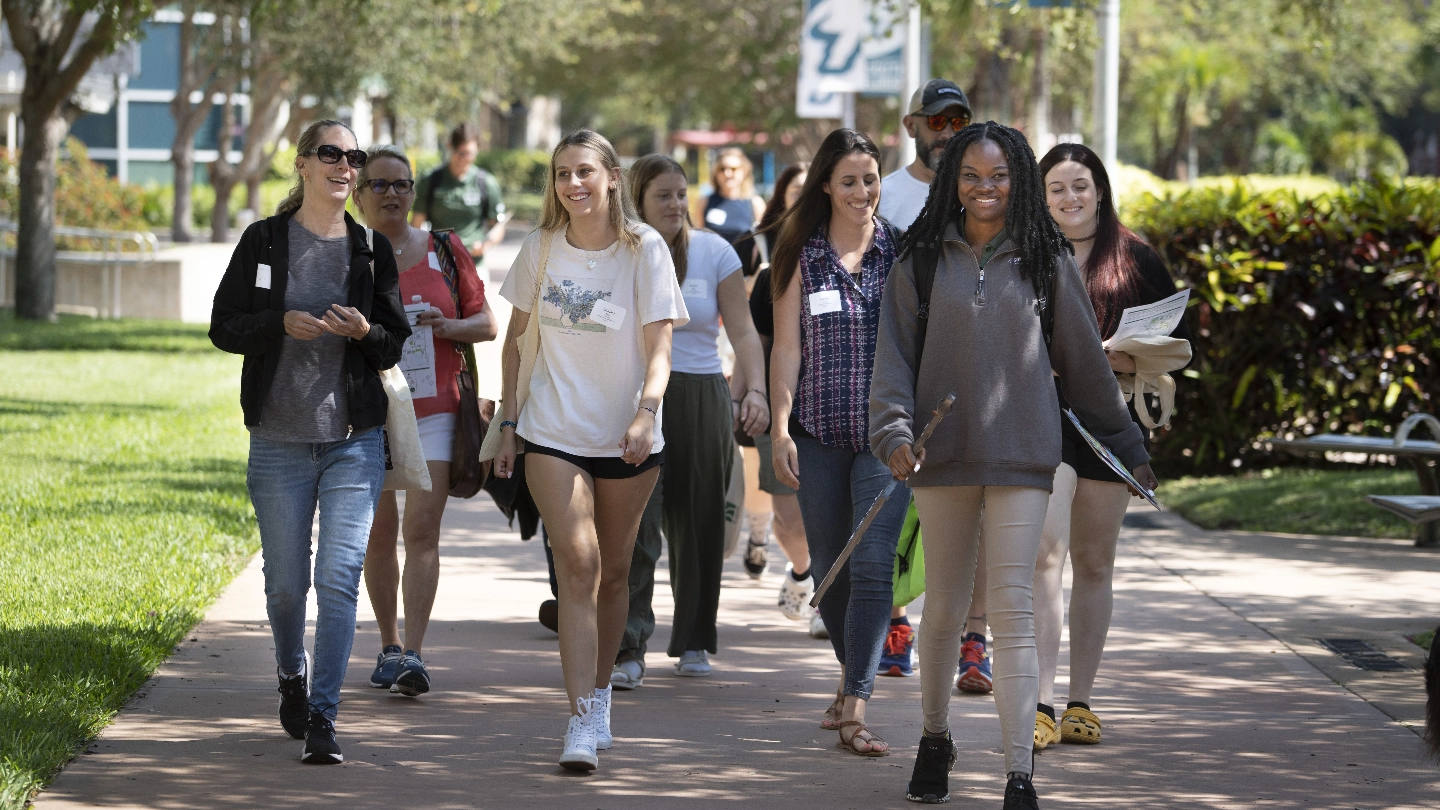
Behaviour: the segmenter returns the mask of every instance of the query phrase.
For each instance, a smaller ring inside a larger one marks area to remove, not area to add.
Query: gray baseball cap
[[[953,82],[943,79],[932,79],[914,93],[910,101],[909,115],[933,115],[951,106],[958,105],[964,108],[968,114],[972,111],[965,93]]]

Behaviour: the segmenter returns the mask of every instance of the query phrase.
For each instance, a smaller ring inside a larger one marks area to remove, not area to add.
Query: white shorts
[[[421,448],[426,461],[450,462],[452,458],[452,445],[457,419],[457,413],[441,413],[417,419]]]

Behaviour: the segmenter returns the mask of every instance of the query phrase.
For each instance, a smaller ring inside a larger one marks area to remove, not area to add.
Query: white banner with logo
[[[802,31],[801,60],[797,91],[797,115],[803,118],[841,118],[844,106],[843,93],[856,92],[899,94],[903,83],[904,27],[902,17],[907,5],[897,0],[805,0],[807,9]]]

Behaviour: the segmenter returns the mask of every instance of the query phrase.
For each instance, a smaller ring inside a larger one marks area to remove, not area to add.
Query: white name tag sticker
[[[810,315],[817,315],[841,311],[841,299],[839,290],[826,290],[810,294],[809,299]]]
[[[272,282],[272,269],[270,265],[261,263],[257,265],[255,284],[256,288],[270,289]]]
[[[430,268],[437,271],[442,270],[436,253],[432,251],[428,253],[428,263]]]
[[[723,209],[719,208],[714,208],[706,212],[705,219],[707,223],[716,226],[723,226],[728,218],[727,212]]]
[[[705,299],[709,297],[708,284],[705,279],[689,279],[681,285],[682,296],[688,298]]]
[[[604,325],[609,328],[618,330],[622,327],[627,314],[626,310],[602,299],[596,301],[589,317],[593,321]]]

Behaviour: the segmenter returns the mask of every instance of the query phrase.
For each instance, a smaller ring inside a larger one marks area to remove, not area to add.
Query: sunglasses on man
[[[954,117],[941,114],[933,115],[927,117],[927,124],[930,130],[937,132],[943,131],[948,124],[953,130],[957,132],[970,124],[971,120],[969,115],[956,116]]]
[[[313,151],[299,153],[301,157],[314,155],[322,162],[328,164],[337,164],[343,157],[350,167],[357,169],[363,168],[366,164],[368,157],[366,152],[358,149],[350,150],[342,150],[337,146],[326,144],[318,147]]]

